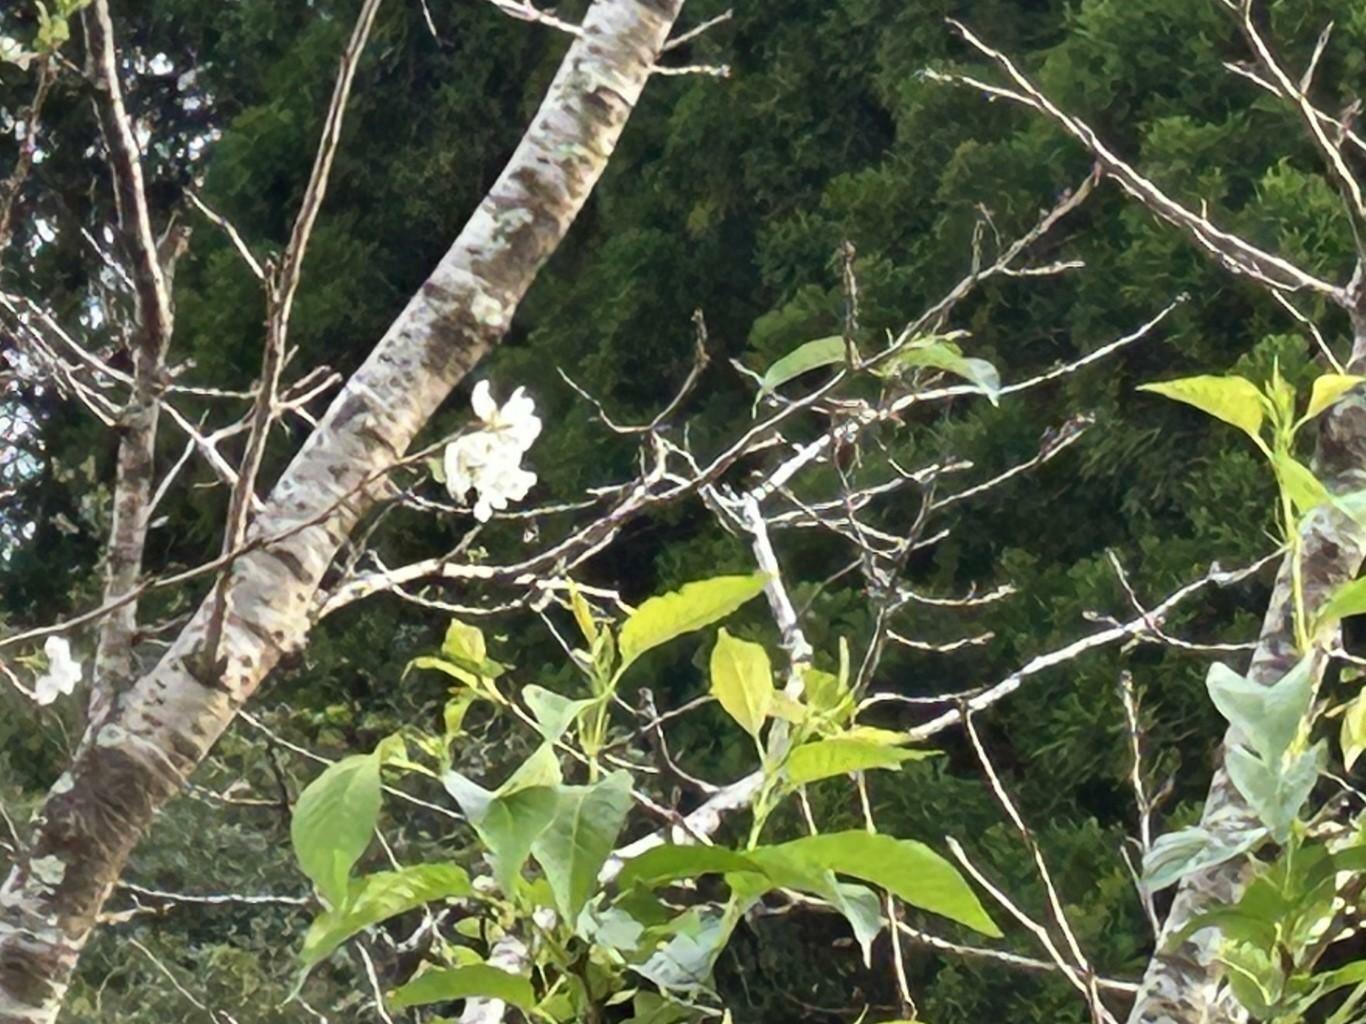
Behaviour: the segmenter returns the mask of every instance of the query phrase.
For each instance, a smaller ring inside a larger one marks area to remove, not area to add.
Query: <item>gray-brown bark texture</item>
[[[126,858],[161,805],[171,798],[283,653],[304,643],[313,594],[343,539],[380,492],[384,475],[457,382],[505,332],[521,296],[564,235],[601,173],[684,0],[597,0],[512,159],[443,259],[351,379],[274,488],[247,541],[255,546],[231,565],[219,662],[210,665],[201,648],[211,608],[205,604],[152,671],[136,681],[47,795],[28,855],[0,888],[0,1024],[54,1021],[77,959]]]
[[[1175,946],[1171,940],[1192,918],[1211,909],[1237,902],[1248,879],[1248,861],[1242,858],[1183,878],[1129,1017],[1129,1024],[1239,1024],[1249,1017],[1223,985],[1220,969],[1212,960],[1220,937],[1215,929],[1203,929]],[[1312,515],[1303,532],[1303,582],[1306,611],[1311,618],[1339,587],[1356,577],[1366,557],[1366,530],[1346,516],[1325,507]],[[1330,491],[1338,495],[1366,488],[1366,396],[1358,389],[1342,399],[1322,418],[1314,464],[1315,473]],[[1280,680],[1300,659],[1294,636],[1291,571],[1288,559],[1280,569],[1247,677],[1266,686]],[[1230,835],[1258,824],[1256,818],[1231,782],[1220,758],[1207,798],[1200,824],[1219,835]],[[1355,342],[1349,372],[1366,373],[1366,324],[1359,309],[1353,316]],[[1351,297],[1360,303],[1360,280],[1354,279]],[[1225,747],[1239,740],[1232,730],[1225,738]]]

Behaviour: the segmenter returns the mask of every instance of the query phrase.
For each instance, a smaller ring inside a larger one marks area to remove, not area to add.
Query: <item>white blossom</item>
[[[481,522],[486,522],[495,510],[507,509],[509,502],[523,499],[537,480],[536,474],[520,466],[522,457],[541,432],[541,421],[534,413],[534,402],[520,386],[500,408],[486,380],[474,387],[471,403],[484,429],[457,438],[446,447],[443,463],[446,486],[453,498],[463,501],[472,489],[476,495],[474,515]]]
[[[49,636],[44,645],[44,652],[48,661],[48,670],[34,682],[34,700],[41,705],[52,704],[59,695],[72,693],[82,674],[80,664],[72,656],[68,640],[59,636]]]

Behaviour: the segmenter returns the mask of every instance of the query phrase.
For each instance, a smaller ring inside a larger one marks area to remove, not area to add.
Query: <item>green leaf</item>
[[[711,691],[723,708],[745,731],[757,737],[770,711],[774,690],[771,667],[767,654],[761,645],[736,638],[721,628],[710,658]]]
[[[749,575],[721,576],[686,584],[678,590],[646,600],[626,621],[621,630],[618,644],[622,670],[647,651],[682,635],[702,628],[724,618],[763,591],[767,577],[762,572]]]
[[[1313,383],[1309,406],[1301,422],[1311,419],[1332,405],[1356,385],[1366,380],[1364,376],[1327,373],[1316,378]]]
[[[1221,663],[1212,663],[1207,675],[1207,688],[1214,703],[1220,712],[1251,746],[1269,762],[1278,760],[1297,735],[1312,698],[1312,678],[1313,656],[1303,657],[1282,679],[1269,686],[1264,686],[1239,675]]]
[[[1225,763],[1231,781],[1263,823],[1269,827],[1277,841],[1283,841],[1289,834],[1290,826],[1307,799],[1318,777],[1326,751],[1321,743],[1283,766],[1279,761],[1270,764],[1245,748],[1234,746],[1226,750]]]
[[[1317,621],[1319,629],[1330,627],[1343,618],[1366,613],[1366,577],[1345,583],[1322,608],[1318,614]]]
[[[494,876],[504,893],[510,895],[515,892],[517,879],[535,841],[546,829],[554,818],[559,800],[557,788],[552,786],[528,786],[504,795],[491,794],[453,772],[447,775],[447,788],[454,795],[487,849]]]
[[[530,980],[488,964],[479,964],[460,967],[429,969],[395,991],[390,998],[390,1004],[397,1009],[459,999],[478,998],[497,999],[525,1011],[530,1011],[537,1001]]]
[[[840,336],[832,336],[805,343],[772,364],[763,376],[755,404],[784,384],[814,369],[845,363],[847,358],[847,350],[844,339]]]
[[[998,405],[1001,386],[999,373],[991,363],[983,359],[964,356],[958,346],[949,341],[928,339],[919,343],[913,343],[890,359],[880,371],[883,376],[901,372],[908,368],[922,367],[946,371],[962,378],[977,386],[993,405]]]
[[[618,877],[618,883],[623,892],[637,883],[651,887],[669,883],[681,878],[691,878],[710,873],[761,872],[763,868],[743,854],[726,848],[714,846],[665,844],[651,849],[627,862]]]
[[[453,864],[426,864],[393,871],[380,872],[357,880],[352,884],[350,897],[343,908],[325,912],[314,921],[305,938],[301,956],[306,970],[324,959],[347,939],[368,927],[432,901],[468,895],[471,891],[469,877],[463,869]]]
[[[1366,691],[1363,691],[1348,705],[1342,717],[1340,732],[1340,745],[1343,755],[1345,769],[1350,771],[1360,755],[1366,748]]]
[[[1240,376],[1214,376],[1202,375],[1167,382],[1142,385],[1138,390],[1152,392],[1193,406],[1242,430],[1261,445],[1260,430],[1264,416],[1261,394],[1252,382]]]
[[[1280,482],[1298,514],[1303,515],[1311,510],[1331,501],[1331,496],[1325,487],[1309,469],[1289,455],[1278,451],[1275,457],[1276,471]]]
[[[1202,827],[1194,826],[1159,836],[1143,861],[1143,883],[1149,891],[1156,892],[1173,884],[1188,874],[1229,861],[1252,850],[1268,836],[1268,830],[1263,827],[1238,831],[1226,836],[1220,836]]]
[[[557,742],[583,711],[593,706],[595,701],[588,699],[573,700],[534,684],[525,687],[522,691],[522,697],[535,719],[539,730],[547,743]]]
[[[442,654],[449,658],[468,661],[477,665],[485,661],[487,654],[485,639],[481,630],[477,627],[452,619],[447,628],[442,646]]]
[[[900,748],[861,739],[837,737],[805,744],[792,751],[786,765],[789,781],[794,785],[802,785],[817,780],[864,770],[899,768],[904,761],[917,760],[932,755],[933,751]]]
[[[330,766],[299,795],[291,823],[291,840],[301,868],[332,907],[339,908],[346,902],[350,870],[369,845],[378,818],[381,802],[380,760],[375,754],[349,756]]]
[[[801,880],[814,872],[833,871],[882,887],[909,904],[956,921],[994,938],[1002,934],[986,913],[972,889],[950,863],[922,843],[856,830],[810,836],[775,846],[760,847],[747,853],[777,884],[803,888]]]
[[[559,788],[556,810],[551,823],[533,842],[532,852],[545,874],[563,919],[572,924],[596,889],[598,872],[610,854],[632,805],[631,776],[618,770],[590,786],[563,786]]]

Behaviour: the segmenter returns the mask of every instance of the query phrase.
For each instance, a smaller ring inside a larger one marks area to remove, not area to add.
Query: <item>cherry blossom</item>
[[[505,510],[510,502],[523,499],[538,479],[534,473],[521,467],[521,459],[541,431],[541,420],[534,414],[534,401],[519,386],[501,407],[495,402],[488,381],[481,381],[474,388],[471,400],[472,409],[483,425],[483,429],[459,437],[446,447],[443,464],[447,489],[454,498],[463,501],[472,489],[476,494],[474,516],[481,522],[487,522],[494,510]]]
[[[68,640],[58,636],[49,636],[44,645],[44,652],[48,661],[48,670],[35,681],[33,693],[35,701],[42,706],[52,704],[59,695],[72,693],[82,674],[80,664],[72,656]]]

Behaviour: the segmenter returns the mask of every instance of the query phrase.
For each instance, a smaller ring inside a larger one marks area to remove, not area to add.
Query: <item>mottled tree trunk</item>
[[[383,487],[383,474],[402,454],[451,389],[504,332],[522,295],[562,238],[600,175],[684,0],[597,0],[512,160],[445,256],[338,397],[277,484],[250,534],[256,541],[275,537],[231,565],[219,663],[209,665],[202,648],[210,606],[206,602],[153,670],[135,682],[47,796],[28,856],[0,887],[0,1024],[55,1020],[79,954],[124,863],[159,808],[175,793],[283,653],[304,643],[311,600],[338,547]]]
[[[1249,1017],[1223,985],[1221,972],[1212,959],[1220,938],[1217,929],[1204,929],[1173,947],[1171,938],[1198,914],[1237,902],[1248,879],[1250,864],[1243,858],[1183,878],[1129,1017],[1129,1024],[1239,1024]],[[1356,577],[1366,557],[1366,533],[1359,524],[1334,510],[1322,509],[1312,515],[1303,532],[1303,583],[1306,611],[1311,617],[1341,585]],[[1358,389],[1340,401],[1323,417],[1314,464],[1315,472],[1329,490],[1337,495],[1366,488],[1366,398]],[[1300,660],[1294,636],[1291,570],[1288,558],[1280,570],[1247,675],[1265,686],[1277,681]],[[1200,823],[1218,835],[1228,835],[1256,825],[1257,819],[1231,782],[1220,757]],[[1354,316],[1355,342],[1350,371],[1366,374],[1366,323]],[[1239,739],[1230,729],[1224,747]],[[1316,669],[1321,675],[1325,658]]]

